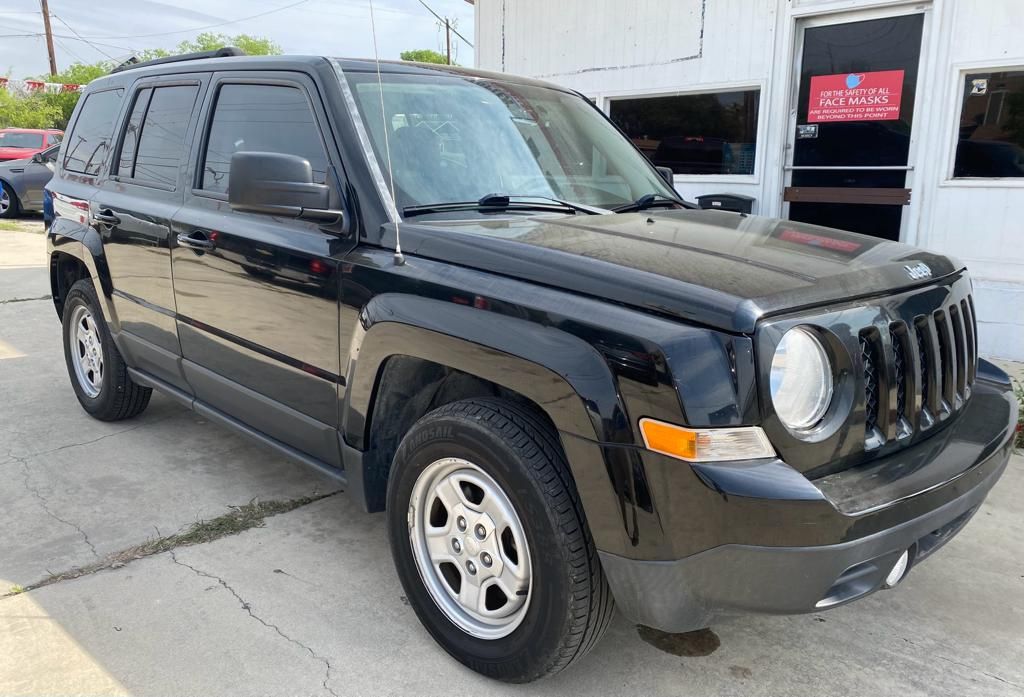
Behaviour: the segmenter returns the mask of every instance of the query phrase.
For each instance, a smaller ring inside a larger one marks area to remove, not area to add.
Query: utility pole
[[[451,65],[452,61],[451,56],[451,38],[450,23],[448,18],[446,16],[445,21],[446,48],[447,64]]]
[[[56,58],[55,60],[54,46],[47,0],[40,0],[45,32],[50,70],[51,77],[55,77],[57,73]]]

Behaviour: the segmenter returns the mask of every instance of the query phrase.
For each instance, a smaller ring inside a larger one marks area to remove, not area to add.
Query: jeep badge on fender
[[[921,280],[929,278],[932,276],[932,269],[926,264],[922,262],[913,265],[905,265],[904,268],[911,279],[916,280]]]

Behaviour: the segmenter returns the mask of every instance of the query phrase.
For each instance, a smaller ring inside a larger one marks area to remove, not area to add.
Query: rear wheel
[[[152,390],[137,384],[128,375],[127,366],[114,343],[105,324],[91,279],[85,278],[76,282],[69,291],[65,299],[62,319],[65,357],[70,378],[77,397],[83,408],[94,417],[107,421],[123,420],[137,415],[145,409],[150,399]]]
[[[20,203],[16,194],[5,181],[0,180],[0,218],[12,218],[17,217],[20,211]]]
[[[604,578],[573,481],[554,430],[531,410],[497,399],[472,399],[448,404],[421,418],[404,438],[395,458],[388,489],[388,526],[395,563],[406,594],[422,623],[443,648],[459,661],[486,676],[512,682],[527,682],[558,672],[587,653],[607,627],[615,606]]]

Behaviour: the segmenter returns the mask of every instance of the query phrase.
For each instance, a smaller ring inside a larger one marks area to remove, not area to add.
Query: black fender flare
[[[541,407],[560,432],[599,442],[633,443],[632,431],[616,388],[615,377],[599,353],[583,340],[564,331],[521,319],[429,298],[400,294],[384,294],[374,297],[359,314],[359,325],[353,336],[347,373],[343,429],[347,444],[362,450],[367,440],[375,392],[384,363],[392,356],[402,355],[424,359],[472,374],[521,394]]]
[[[93,282],[105,318],[112,331],[116,332],[118,328],[116,312],[112,301],[113,285],[100,234],[93,228],[79,224],[65,218],[56,218],[48,233],[47,241],[51,288],[54,303],[59,313],[60,303],[57,284],[57,256],[61,254],[71,256],[84,264]]]
[[[382,294],[372,299],[362,310],[353,338],[348,367],[342,420],[343,446],[349,453],[369,448],[370,420],[386,360],[394,356],[408,356],[427,360],[474,375],[523,395],[541,408],[557,428],[594,538],[599,548],[623,550],[632,536],[617,481],[625,476],[618,471],[631,465],[608,460],[609,453],[632,452],[633,434],[612,373],[602,356],[584,340],[553,327],[450,302],[399,294]],[[351,490],[371,510],[381,510],[370,491],[381,476],[361,458],[352,462],[348,477]],[[603,442],[627,445],[622,448],[603,448]]]

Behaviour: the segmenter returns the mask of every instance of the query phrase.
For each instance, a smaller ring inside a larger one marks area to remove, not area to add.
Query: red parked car
[[[34,154],[60,142],[63,136],[63,131],[54,129],[35,129],[5,128],[0,130],[0,161],[31,158]]]

